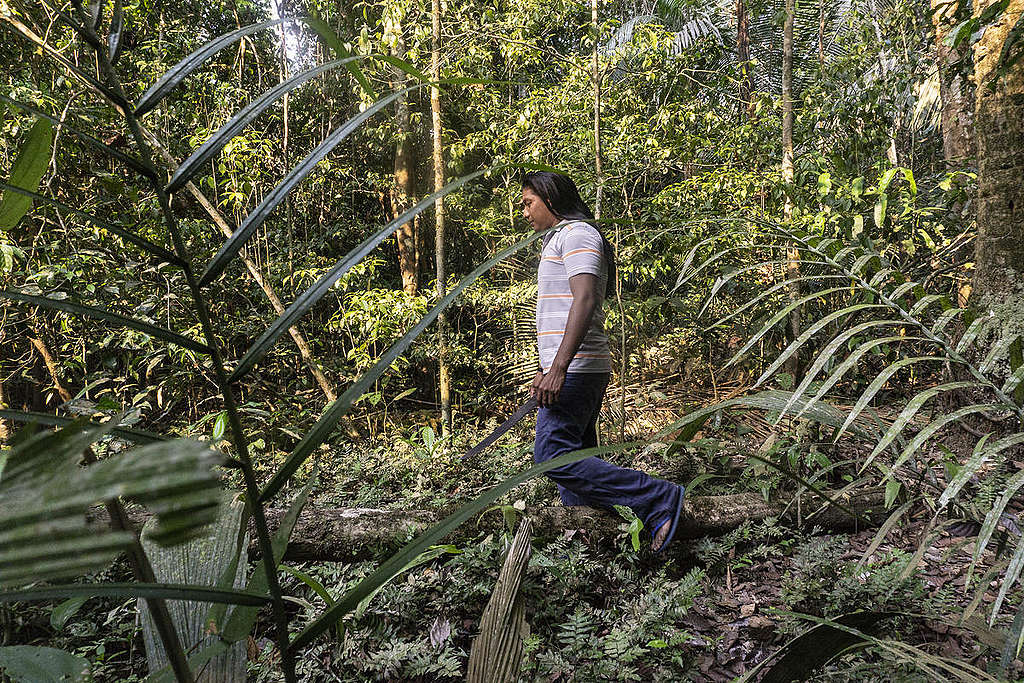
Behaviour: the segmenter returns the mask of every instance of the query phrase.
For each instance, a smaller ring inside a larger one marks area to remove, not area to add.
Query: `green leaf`
[[[808,388],[821,370],[828,362],[834,360],[836,352],[850,339],[864,331],[873,327],[900,325],[902,321],[878,320],[871,320],[854,326],[844,331],[838,335],[822,348],[811,365],[806,371],[800,384],[793,393],[791,400],[783,409],[780,414],[780,418],[787,414],[798,398],[803,397]]]
[[[752,388],[755,388],[777,371],[782,365],[819,331],[836,320],[869,309],[885,308],[884,304],[856,304],[831,313],[818,320],[808,327],[795,339],[785,349],[769,366],[755,382]]]
[[[338,421],[348,410],[356,399],[372,385],[459,294],[494,265],[534,242],[548,231],[536,232],[509,246],[479,266],[461,281],[410,330],[385,353],[379,360],[328,407],[265,486],[258,499],[262,502],[269,499],[280,489],[314,451],[321,444],[331,435]]]
[[[200,286],[207,285],[220,274],[257,228],[264,222],[295,186],[301,182],[331,150],[358,128],[366,120],[395,100],[413,90],[424,86],[421,84],[412,86],[384,97],[333,131],[286,175],[284,179],[268,193],[257,207],[251,212],[220,249],[208,265],[199,282]]]
[[[175,171],[166,188],[166,192],[171,193],[175,192],[185,185],[198,171],[232,139],[272,104],[285,95],[315,77],[340,66],[345,65],[360,58],[349,58],[331,61],[312,69],[297,74],[279,84],[252,101],[239,111],[226,123],[222,126],[188,157]]]
[[[90,596],[77,596],[64,601],[54,608],[50,616],[50,625],[56,631],[60,631],[66,623],[90,598]]]
[[[38,189],[42,177],[48,168],[53,140],[53,124],[47,119],[36,119],[14,163],[9,184],[33,192]],[[16,226],[31,207],[31,199],[21,194],[5,191],[0,199],[0,229],[11,230]]]
[[[61,427],[77,422],[72,419],[39,412],[0,409],[0,418],[17,422]],[[141,444],[153,443],[168,440],[167,436],[142,430],[117,427],[110,429],[110,433],[126,440]]]
[[[280,337],[329,292],[334,283],[370,253],[375,247],[393,234],[398,227],[408,222],[434,204],[438,199],[447,195],[474,179],[490,171],[503,170],[504,165],[477,171],[453,181],[440,190],[423,199],[362,242],[326,272],[277,318],[249,348],[229,377],[229,382],[235,382],[246,374],[272,347]]]
[[[915,435],[892,465],[890,471],[894,471],[910,458],[928,439],[945,426],[968,415],[983,412],[989,410],[997,410],[1003,407],[997,404],[974,404],[944,415],[932,421]],[[962,475],[962,471],[957,474],[958,479]]]
[[[944,359],[931,356],[918,356],[899,360],[883,369],[861,394],[840,430],[834,437],[834,442],[843,434],[856,418],[867,406],[875,396],[889,380],[893,376],[901,369],[918,363],[942,361]]]
[[[222,439],[228,426],[228,415],[227,411],[221,411],[215,420],[211,436],[212,441],[215,443]]]
[[[496,486],[486,491],[470,502],[463,505],[443,520],[424,532],[387,560],[371,574],[357,584],[312,622],[290,642],[289,651],[294,653],[306,646],[335,623],[356,608],[362,600],[396,575],[412,560],[429,547],[436,544],[454,530],[492,504],[500,497],[517,486],[555,468],[583,460],[588,457],[623,451],[638,446],[638,443],[625,443],[612,446],[590,448],[565,454],[534,466],[523,472],[508,478]]]
[[[139,247],[144,251],[166,262],[183,268],[184,263],[168,250],[136,235],[126,228],[104,221],[94,215],[67,205],[49,197],[32,192],[4,183],[0,183],[0,188],[23,195],[31,200],[44,202],[70,213],[83,218],[90,223],[98,227],[111,232],[125,240]]]
[[[891,529],[900,521],[914,503],[914,500],[909,500],[892,513],[882,525],[874,537],[872,541],[861,556],[857,564],[858,568],[863,567],[868,558],[878,549]]]
[[[707,327],[708,330],[718,327],[769,297],[781,289],[786,288],[794,284],[827,280],[849,280],[845,275],[825,274],[820,275],[808,275],[781,281],[761,292],[738,308],[733,310]]]
[[[346,59],[352,54],[345,48],[344,44],[330,25],[315,13],[310,16],[300,19],[311,29],[318,34],[323,41],[334,53],[338,59]],[[376,99],[376,95],[369,81],[359,68],[357,63],[347,63],[346,67],[359,84],[370,99]]]
[[[942,392],[960,389],[973,388],[983,388],[982,384],[975,382],[952,382],[933,387],[920,392],[907,404],[876,446],[865,462],[862,471],[879,455],[883,452],[902,431],[930,398]]]
[[[273,567],[279,566],[284,555],[292,532],[301,512],[316,481],[316,476],[310,476],[303,488],[287,510],[271,540]],[[259,610],[237,608],[230,616],[222,632],[222,637],[229,643],[237,642],[249,635],[255,625]],[[266,558],[261,558],[253,572],[247,586],[247,590],[265,595],[269,589]]]
[[[989,625],[993,626],[1008,592],[1020,576],[1022,568],[1024,568],[1024,534],[1017,541],[1017,545],[1012,556],[1001,584],[999,592],[991,610],[991,614],[989,620]]]
[[[86,659],[55,648],[22,645],[0,647],[0,670],[16,683],[72,683],[85,680],[89,665]]]
[[[213,55],[240,39],[248,35],[292,19],[277,19],[243,27],[215,38],[187,56],[170,69],[152,86],[145,92],[136,105],[135,114],[140,117],[152,109],[184,79]]]
[[[123,13],[122,0],[115,0],[108,43],[109,47],[109,60],[111,65],[115,65],[119,59],[122,51],[123,46],[122,35],[124,27],[124,18]]]
[[[755,335],[750,338],[747,342],[722,368],[727,368],[738,361],[765,335],[777,324],[788,316],[793,310],[810,301],[827,296],[832,293],[846,291],[846,287],[838,287],[818,291],[804,296],[790,303],[770,318]]]
[[[46,600],[84,596],[89,597],[152,598],[231,604],[246,606],[262,606],[270,603],[270,598],[266,595],[245,591],[218,589],[208,587],[183,584],[113,583],[82,583],[0,592],[0,602],[18,602],[36,600]]]
[[[420,553],[401,568],[398,572],[378,586],[364,598],[360,602],[354,611],[354,617],[357,619],[363,615],[374,597],[389,583],[399,576],[416,567],[431,561],[442,555],[447,553],[456,554],[460,552],[455,546],[449,545],[435,545]]]
[[[29,295],[8,290],[0,289],[0,298],[5,298],[11,300],[38,306],[54,310],[58,310],[108,322],[120,327],[126,327],[175,344],[199,353],[210,354],[210,349],[206,345],[168,330],[137,319],[131,318],[99,309],[67,301]]]
[[[0,486],[0,496],[6,503],[0,510],[0,585],[17,585],[48,578],[72,576],[104,567],[134,542],[134,534],[126,531],[103,531],[87,526],[86,511],[98,502],[124,497],[142,502],[153,513],[158,525],[153,540],[166,545],[190,539],[215,517],[219,503],[220,478],[213,467],[221,462],[221,456],[202,443],[182,440],[158,442],[109,457],[83,468],[77,465],[83,451],[118,423],[118,417],[97,428],[85,429],[82,423],[74,423],[54,432],[41,432],[18,441],[9,452]]]
[[[884,505],[886,509],[890,509],[895,501],[901,489],[901,483],[893,479],[889,479],[886,483]]]

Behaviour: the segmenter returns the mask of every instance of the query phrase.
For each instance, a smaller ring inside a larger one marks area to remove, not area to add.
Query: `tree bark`
[[[1018,318],[1024,304],[1024,292],[1020,284],[1024,279],[1024,170],[1024,60],[1018,60],[1002,78],[996,78],[995,71],[1001,51],[1010,31],[1024,11],[1024,0],[1012,0],[1005,12],[990,26],[974,47],[975,117],[978,150],[978,206],[975,254],[974,297],[980,297],[978,305],[989,310],[996,305],[1016,301],[1015,312]],[[974,0],[975,13],[981,13],[994,0]]]
[[[30,342],[34,348],[38,351],[46,366],[55,387],[62,400],[66,402],[72,399],[70,392],[63,385],[61,381],[59,367],[48,347],[43,340],[41,335],[36,331],[34,337],[30,337]]]
[[[739,98],[749,120],[753,118],[754,113],[752,97],[754,89],[753,70],[750,61],[750,49],[749,22],[745,0],[737,0],[736,8],[737,24],[737,60],[740,65]]]
[[[949,31],[959,23],[956,14],[956,6],[939,0],[931,0],[932,17],[935,35],[936,56],[941,104],[941,127],[943,139],[943,156],[947,167],[954,168],[972,164],[976,154],[976,145],[973,132],[972,106],[967,84],[956,65],[964,55],[944,43]]]
[[[447,437],[452,431],[452,416],[447,341],[447,315],[443,311],[437,319],[439,342],[439,388],[441,407],[442,434]],[[445,182],[445,167],[442,142],[442,129],[439,88],[435,85],[431,87],[431,108],[433,148],[434,192],[442,190]],[[435,203],[435,246],[436,288],[438,300],[443,299],[446,293],[445,242],[445,215],[443,198],[439,197]],[[440,79],[440,62],[441,34],[440,19],[441,13],[440,0],[432,0],[432,28],[431,79],[436,82]]]
[[[410,198],[414,195],[413,180],[413,152],[411,119],[408,95],[401,95],[396,101],[396,116],[395,121],[398,137],[395,148],[394,163],[394,182],[390,194],[393,220],[410,207]],[[398,248],[399,264],[404,291],[410,295],[415,294],[418,288],[418,258],[413,221],[409,221],[401,226],[395,233]],[[399,23],[396,27],[396,42],[392,50],[393,56],[402,59],[406,59],[406,46],[403,27]],[[400,91],[407,87],[407,78],[404,71],[394,68],[394,91]]]
[[[794,178],[793,128],[794,124],[793,97],[793,37],[795,10],[795,0],[786,0],[786,14],[784,22],[782,89],[782,143],[783,151],[781,169],[782,181],[787,188],[784,206],[784,218],[787,222],[792,219],[793,207],[792,197]],[[801,325],[801,307],[797,307],[788,315],[787,340],[792,341],[799,337]],[[799,251],[791,246],[787,251],[786,278],[791,280],[799,277]],[[786,362],[786,371],[793,377],[794,387],[798,380],[800,372],[800,355],[797,351]],[[789,285],[788,290],[791,301],[797,300],[800,296],[800,287],[798,282],[794,282]]]
[[[292,561],[358,561],[371,559],[398,548],[442,519],[445,513],[420,510],[386,510],[362,508],[307,508],[301,514],[292,534],[284,559]],[[720,496],[687,497],[677,537],[683,539],[695,539],[724,534],[747,521],[758,522],[773,516],[795,521],[795,506],[789,500],[765,501],[759,494],[746,493]],[[527,509],[527,515],[533,520],[535,537],[552,538],[573,530],[582,531],[585,538],[606,546],[618,532],[623,519],[616,514],[586,507],[548,506]],[[831,530],[841,530],[881,524],[889,514],[884,507],[884,491],[872,489],[838,498],[843,505],[860,515],[863,524],[838,508],[828,507],[803,522]],[[482,532],[501,531],[503,523],[503,515],[492,513],[481,517],[479,525],[467,523],[445,541],[456,543],[468,541]],[[270,509],[266,511],[267,524],[275,530],[286,512],[282,509]],[[100,524],[108,522],[102,508],[92,508],[89,521]],[[803,509],[812,510],[823,502],[811,494],[805,494]],[[140,526],[149,515],[137,507],[131,514],[133,524]],[[257,556],[259,551],[255,544],[249,551]]]

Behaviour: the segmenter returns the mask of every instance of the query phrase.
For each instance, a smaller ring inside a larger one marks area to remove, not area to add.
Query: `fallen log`
[[[306,507],[296,523],[285,557],[289,561],[363,561],[394,551],[444,517],[444,513],[421,510],[388,510],[364,508],[320,508]],[[773,516],[796,523],[796,505],[787,500],[766,501],[758,494],[744,493],[731,495],[688,497],[676,539],[693,539],[724,534],[747,521],[759,522]],[[552,538],[573,530],[580,531],[583,538],[606,545],[618,532],[623,521],[616,513],[585,507],[546,506],[526,509],[525,514],[532,519],[535,538]],[[811,515],[824,501],[811,494],[803,494],[802,505],[805,515],[802,521],[806,527],[818,526],[829,531],[840,531],[880,525],[888,515],[884,508],[884,491],[874,489],[841,496],[828,494],[858,516],[853,516],[835,506],[827,505],[816,514]],[[464,525],[444,542],[459,544],[484,533],[500,531],[504,523],[502,515],[491,513]],[[266,518],[273,532],[286,512],[281,509],[267,509]],[[138,508],[129,513],[133,523],[140,526],[149,515]],[[91,521],[97,524],[107,524],[105,513],[99,508],[92,510]],[[685,554],[690,544],[677,541],[669,552]],[[254,542],[250,547],[251,556],[259,556]]]

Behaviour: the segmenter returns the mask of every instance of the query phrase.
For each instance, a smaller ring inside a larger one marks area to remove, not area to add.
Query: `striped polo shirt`
[[[608,269],[604,253],[602,236],[591,224],[580,221],[562,221],[557,228],[546,235],[538,269],[538,291],[536,311],[536,324],[540,364],[545,373],[550,369],[563,337],[572,300],[569,278],[577,274],[588,273],[597,276],[598,301],[590,327],[568,368],[568,372],[591,373],[610,372],[611,368],[608,338],[604,332],[605,316],[602,305],[608,277]]]

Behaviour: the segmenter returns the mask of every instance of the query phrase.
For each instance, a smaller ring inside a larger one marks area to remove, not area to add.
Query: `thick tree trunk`
[[[391,190],[391,204],[394,219],[410,207],[410,200],[414,193],[413,186],[413,151],[410,109],[407,95],[402,95],[396,101],[396,114],[395,123],[398,135],[394,159],[394,184]],[[395,233],[398,245],[399,263],[404,292],[415,295],[418,286],[417,252],[413,221],[409,221],[401,226]],[[406,59],[406,47],[402,26],[396,26],[397,39],[392,51],[393,56],[402,59]],[[405,73],[395,67],[394,88],[398,92],[408,86]]]
[[[959,23],[955,4],[945,3],[941,0],[931,0],[932,16],[935,33],[936,56],[941,104],[941,126],[943,138],[943,154],[947,167],[961,167],[973,163],[976,151],[973,130],[972,109],[968,83],[962,78],[960,70],[956,65],[962,57],[959,51],[945,44],[949,31]]]
[[[447,353],[447,316],[443,311],[438,318],[439,350],[439,387],[441,410],[442,433],[445,437],[451,433],[452,425],[452,415],[450,391],[450,380]],[[434,185],[435,193],[443,189],[445,182],[445,167],[442,142],[442,129],[439,87],[432,86],[431,91]],[[437,198],[435,205],[435,256],[437,297],[440,301],[446,294],[445,235],[445,215],[443,198]],[[441,38],[440,15],[441,11],[440,0],[432,0],[432,32],[431,77],[436,83],[440,78],[440,60]]]
[[[1016,301],[1015,313],[1019,316],[1024,300],[1024,210],[1024,69],[1024,60],[1018,60],[1002,78],[996,78],[995,70],[1001,51],[1010,31],[1024,12],[1024,0],[1011,0],[1007,9],[985,32],[974,48],[974,76],[976,97],[975,118],[978,152],[978,205],[974,284],[974,297],[981,297],[975,305],[990,309],[996,305]],[[975,0],[975,13],[981,13],[994,0]]]
[[[302,512],[294,530],[285,557],[289,561],[354,561],[371,559],[401,546],[443,518],[443,513],[418,510],[385,510],[361,508],[308,508]],[[747,521],[758,522],[770,517],[794,519],[796,506],[785,500],[767,502],[758,494],[747,493],[721,496],[688,497],[677,538],[692,539],[724,534]],[[552,538],[578,529],[589,540],[607,546],[618,532],[623,520],[617,514],[586,507],[549,506],[528,509],[527,514],[533,520],[535,537]],[[841,504],[861,516],[860,526],[881,524],[889,514],[884,507],[884,491],[869,490],[837,499]],[[828,507],[809,519],[806,512],[818,508],[816,497],[805,493],[803,501],[804,523],[832,530],[856,529],[860,522],[838,508]],[[491,513],[482,517],[479,524],[466,524],[444,542],[460,543],[476,537],[482,531],[500,531],[504,522],[501,514]],[[285,513],[281,508],[266,511],[267,523],[273,531]],[[104,525],[108,520],[101,508],[91,510],[91,522]],[[139,527],[149,516],[137,508],[131,516],[134,524]],[[258,549],[253,545],[249,551],[258,556]]]

